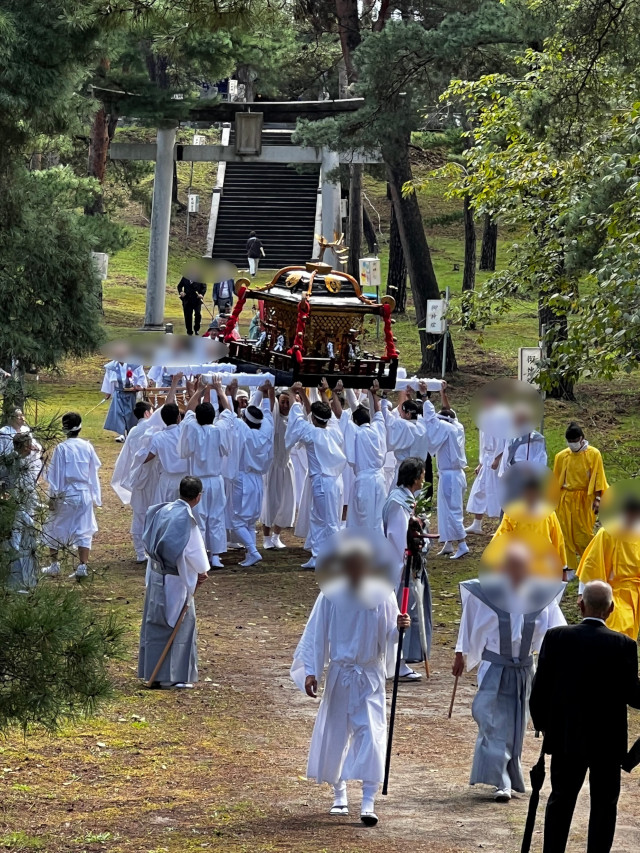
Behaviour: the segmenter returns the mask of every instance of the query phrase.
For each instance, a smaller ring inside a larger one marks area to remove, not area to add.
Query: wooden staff
[[[452,716],[453,709],[459,680],[459,676],[456,676],[455,679],[452,695],[449,708],[448,715],[449,720]]]
[[[181,611],[175,626],[157,663],[150,677],[146,683],[146,685],[149,689],[155,681],[159,671],[166,657],[170,650],[176,636],[185,618],[193,596],[188,597]]]

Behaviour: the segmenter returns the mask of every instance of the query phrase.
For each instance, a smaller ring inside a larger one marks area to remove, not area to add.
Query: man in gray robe
[[[138,674],[145,682],[149,680],[185,607],[186,612],[171,646],[151,686],[168,689],[190,687],[198,680],[196,615],[193,597],[195,590],[207,577],[209,563],[204,541],[193,512],[201,498],[203,486],[200,478],[188,476],[181,480],[178,500],[153,506],[147,512],[143,541],[148,558],[147,583],[140,640]]]
[[[565,586],[562,581],[532,574],[532,558],[530,546],[514,539],[505,546],[504,555],[496,571],[483,573],[481,578],[462,582],[460,588],[463,607],[453,673],[457,677],[463,674],[465,663],[469,671],[478,665],[478,691],[472,703],[472,715],[478,727],[470,784],[486,784],[494,787],[494,799],[498,802],[505,802],[511,799],[512,792],[524,793],[525,786],[521,763],[521,757],[528,716],[528,702],[534,670],[533,653],[539,651],[547,629],[566,623],[558,605]]]

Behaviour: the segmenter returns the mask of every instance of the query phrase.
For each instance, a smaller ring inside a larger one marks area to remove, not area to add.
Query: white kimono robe
[[[256,523],[259,519],[263,500],[263,477],[269,469],[273,458],[273,419],[270,411],[263,410],[263,420],[259,429],[252,429],[243,420],[235,418],[234,426],[238,439],[238,472],[232,484],[232,529],[238,541],[251,551],[256,551]]]
[[[180,454],[180,445],[182,424],[174,424],[153,435],[148,451],[157,457],[158,469],[158,479],[152,504],[157,504],[177,500],[179,496],[179,486],[181,481],[189,472],[188,462]]]
[[[132,510],[131,535],[137,559],[142,560],[146,557],[142,540],[146,511],[153,502],[157,484],[158,466],[157,459],[144,465],[144,461],[148,453],[153,435],[164,428],[159,409],[148,418],[139,420],[137,425],[130,430],[114,467],[111,485],[124,505],[130,504]]]
[[[68,438],[54,449],[46,475],[49,486],[49,496],[54,499],[54,508],[43,528],[43,540],[50,547],[56,549],[67,546],[91,548],[93,535],[98,531],[93,506],[101,506],[101,491],[98,473],[101,464],[93,447],[89,442],[80,438]]]
[[[188,462],[188,474],[198,477],[202,480],[203,490],[200,502],[195,508],[194,514],[204,538],[207,551],[212,555],[219,555],[226,552],[227,546],[225,511],[226,496],[222,468],[223,459],[228,455],[231,448],[233,428],[236,418],[232,412],[224,410],[214,424],[199,425],[193,412],[187,412],[181,425],[181,433],[179,445],[180,456]]]
[[[464,427],[458,421],[452,422],[438,418],[434,408],[429,400],[424,400],[424,417],[431,455],[436,457],[438,470],[437,513],[439,538],[441,542],[465,540],[466,536],[464,525],[464,495],[466,488],[466,480],[464,469],[467,465],[465,450],[465,438]]]
[[[326,428],[316,427],[306,419],[301,404],[297,403],[291,407],[285,438],[287,447],[292,447],[299,442],[306,448],[309,469],[310,491],[309,527],[308,546],[315,558],[322,542],[340,530],[341,526],[343,482],[342,473],[346,463],[346,458],[343,447],[344,440],[337,420],[332,417]]]
[[[277,400],[273,412],[274,431],[273,440],[273,459],[269,469],[264,478],[264,495],[261,514],[261,521],[267,527],[277,526],[281,528],[288,528],[293,526],[296,512],[296,489],[295,474],[291,450],[287,448],[285,439],[288,417],[282,417]]]
[[[397,409],[391,410],[389,400],[382,400],[381,406],[387,431],[387,448],[394,453],[396,461],[393,486],[397,479],[397,474],[401,463],[405,458],[415,457],[424,461],[429,453],[429,442],[427,438],[425,421],[421,415],[415,420],[406,420],[400,417]]]
[[[491,518],[501,517],[501,503],[499,489],[499,466],[493,470],[492,465],[498,456],[503,453],[511,428],[511,417],[507,408],[500,405],[495,405],[481,413],[479,419],[479,463],[481,467],[472,486],[467,503],[467,512],[485,515]]]
[[[386,708],[385,679],[393,671],[397,638],[397,622],[398,608],[394,595],[390,592],[381,602],[368,608],[347,589],[331,595],[331,600],[320,592],[295,653],[291,674],[296,685],[303,691],[306,676],[314,675],[319,683],[327,666],[323,695],[312,735],[307,771],[307,778],[336,785],[340,780],[358,779],[372,784],[383,781],[386,746]]]
[[[370,424],[356,426],[348,412],[344,412],[342,417],[347,461],[355,477],[347,512],[347,526],[368,528],[382,531],[382,511],[386,498],[386,486],[383,468],[386,456],[386,429],[382,412],[374,413]]]

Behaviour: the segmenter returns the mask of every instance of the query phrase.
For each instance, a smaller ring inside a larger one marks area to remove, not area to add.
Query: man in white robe
[[[130,530],[137,563],[147,563],[142,539],[146,513],[153,500],[157,478],[152,477],[152,465],[143,466],[153,435],[164,427],[158,410],[154,413],[150,403],[139,401],[134,408],[134,413],[139,422],[128,433],[122,449],[116,461],[111,482],[112,487],[124,505],[130,505],[132,510],[132,518]]]
[[[316,698],[319,683],[326,668],[323,695],[312,736],[306,775],[319,783],[326,782],[334,787],[334,801],[329,813],[336,815],[349,815],[346,781],[354,779],[362,781],[361,821],[370,827],[379,821],[375,812],[375,796],[383,779],[386,747],[386,677],[393,672],[398,629],[408,627],[410,617],[400,615],[394,593],[382,584],[376,595],[363,595],[361,568],[352,555],[345,565],[346,581],[331,586],[319,594],[294,656],[291,675],[297,687],[311,698]]]
[[[258,407],[264,395],[268,396],[270,383],[264,383],[252,398],[253,402],[241,410],[241,416],[235,419],[234,425],[238,439],[238,472],[232,487],[232,519],[231,526],[234,537],[246,550],[245,559],[239,564],[244,567],[250,567],[263,559],[256,546],[256,526],[261,512],[263,497],[263,477],[269,469],[273,456],[273,420],[269,404],[264,410]]]
[[[464,428],[457,418],[453,409],[444,406],[437,415],[430,399],[423,402],[423,416],[430,447],[430,454],[436,457],[438,473],[437,510],[438,531],[440,540],[443,545],[440,555],[451,555],[451,559],[460,559],[468,553],[464,523],[464,495],[466,488],[466,478],[464,470],[467,466]],[[457,548],[454,553],[453,542],[457,542]],[[443,387],[442,395],[447,394]],[[444,395],[443,402],[448,403]]]
[[[178,406],[174,401],[174,396],[160,408],[160,416],[165,426],[163,430],[156,432],[152,437],[144,463],[148,465],[157,460],[157,479],[153,502],[155,504],[169,502],[177,499],[181,480],[189,473],[188,461],[180,455],[182,416]],[[200,392],[196,391],[192,394],[187,407],[187,411],[193,411],[200,398]],[[175,374],[172,389],[175,395],[175,389],[182,374]]]
[[[273,388],[270,395],[274,423],[273,460],[264,479],[264,494],[261,515],[265,549],[282,549],[286,547],[280,537],[283,530],[293,526],[296,512],[296,490],[294,466],[291,457],[291,449],[287,447],[285,438],[290,406],[289,394],[282,390],[276,396]]]
[[[501,404],[497,394],[490,388],[485,391],[482,408],[478,416],[479,440],[479,462],[475,472],[476,478],[472,486],[467,503],[467,511],[475,516],[471,525],[466,528],[467,533],[482,534],[482,520],[485,515],[489,518],[499,518],[502,511],[499,486],[499,467],[506,443],[512,434],[512,417],[508,408]]]
[[[403,390],[398,393],[398,406],[392,410],[390,402],[386,399],[382,400],[381,409],[384,417],[387,433],[387,449],[394,452],[396,463],[393,483],[395,483],[400,465],[403,460],[410,457],[426,459],[429,449],[424,421],[418,404],[415,400],[409,399],[407,391]]]
[[[341,529],[342,510],[342,473],[345,466],[344,439],[337,419],[333,418],[329,404],[323,400],[313,403],[310,408],[311,422],[306,419],[302,405],[296,401],[297,395],[306,396],[303,387],[298,383],[289,389],[290,411],[286,434],[286,445],[292,447],[299,442],[306,448],[307,454],[310,485],[309,533],[308,542],[312,555],[303,568],[314,569],[319,547],[324,540]]]
[[[346,523],[348,527],[368,528],[382,532],[382,513],[386,498],[386,487],[383,469],[386,457],[386,428],[377,392],[377,381],[368,394],[368,408],[360,404],[351,412],[343,410],[338,395],[334,394],[331,400],[332,408],[340,423],[344,436],[344,447],[348,465],[353,474],[354,479],[348,504]]]
[[[523,543],[514,540],[506,546],[499,571],[488,573],[481,578],[461,583],[462,613],[452,675],[459,677],[465,671],[478,666],[478,691],[472,705],[472,714],[479,728],[471,774],[470,785],[485,784],[493,786],[495,801],[505,802],[511,799],[512,791],[524,793],[525,786],[521,763],[522,748],[527,725],[528,703],[533,675],[533,652],[539,652],[546,630],[566,623],[559,605],[565,585],[560,581],[531,577],[532,551]]]
[[[199,478],[203,484],[201,499],[195,512],[201,528],[212,568],[223,568],[220,556],[227,551],[226,521],[224,507],[226,499],[224,479],[222,475],[223,460],[228,456],[231,447],[233,431],[236,419],[223,389],[220,377],[216,376],[213,381],[213,387],[221,410],[219,418],[215,419],[215,410],[210,398],[210,386],[201,386],[204,401],[195,406],[195,412],[187,411],[181,426],[181,437],[179,447],[182,458],[188,461],[190,475]]]
[[[93,506],[101,506],[101,491],[98,473],[101,464],[92,445],[79,437],[82,426],[81,416],[74,412],[67,412],[62,419],[62,426],[67,438],[54,449],[46,474],[49,490],[50,514],[43,528],[43,541],[49,546],[51,562],[49,566],[42,569],[44,575],[54,577],[60,575],[59,552],[60,548],[77,548],[80,563],[69,577],[80,579],[88,576],[88,563],[93,537],[98,529]]]
[[[152,687],[169,688],[189,688],[198,680],[196,615],[193,597],[196,589],[207,577],[209,563],[203,538],[194,514],[202,492],[202,483],[198,478],[184,477],[179,486],[179,500],[151,507],[147,516],[144,538],[145,547],[149,557],[143,618],[140,637],[138,676],[146,681],[150,679],[185,606],[186,612],[168,653],[155,677]]]

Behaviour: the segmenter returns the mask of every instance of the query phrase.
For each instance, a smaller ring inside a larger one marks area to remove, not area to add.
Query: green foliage
[[[555,29],[540,51],[523,51],[516,75],[487,75],[474,82],[454,81],[442,98],[466,111],[474,123],[464,172],[447,170],[451,183],[450,195],[471,195],[477,213],[487,212],[518,232],[508,268],[489,279],[474,305],[481,309],[480,322],[491,320],[489,308],[500,312],[513,298],[539,296],[547,310],[564,326],[564,333],[551,339],[552,352],[541,377],[546,387],[552,386],[556,377],[601,375],[610,379],[618,370],[634,370],[640,355],[640,301],[637,284],[640,267],[640,229],[638,225],[638,165],[640,161],[640,106],[637,89],[640,56],[635,35],[640,9],[638,2],[614,9],[605,3],[556,3]],[[531,13],[549,17],[547,4],[530,3]]]
[[[101,618],[84,602],[78,592],[58,588],[53,585],[41,584],[25,596],[0,591],[0,732],[13,724],[25,729],[34,724],[54,730],[63,716],[75,716],[92,712],[98,703],[110,695],[111,686],[108,671],[108,658],[117,653],[121,630],[112,616]]]
[[[77,178],[67,167],[30,173],[17,166],[10,173],[11,180],[0,200],[0,303],[3,319],[0,329],[0,357],[5,364],[16,358],[25,366],[55,367],[65,355],[81,356],[93,351],[102,337],[99,309],[99,282],[91,257],[91,250],[100,244],[98,236],[89,231],[79,210],[95,188],[94,182]]]

